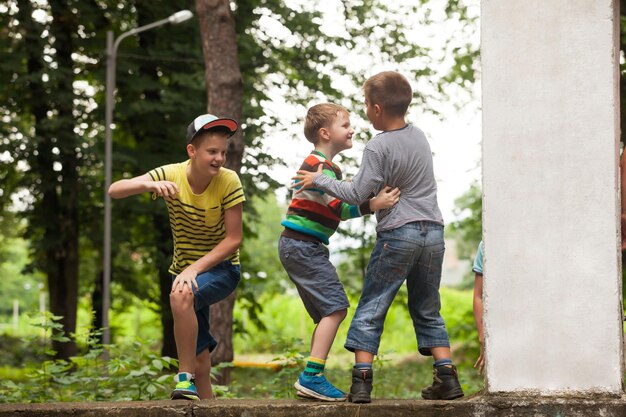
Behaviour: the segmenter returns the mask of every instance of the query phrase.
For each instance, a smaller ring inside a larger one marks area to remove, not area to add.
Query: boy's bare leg
[[[443,359],[451,359],[451,352],[449,347],[434,347],[430,349],[433,357],[435,361]]]
[[[195,380],[196,386],[200,399],[213,399],[211,380],[210,378],[211,360],[210,353],[208,349],[206,349],[196,357]]]
[[[179,372],[186,372],[193,374],[195,370],[196,350],[198,327],[197,319],[194,308],[194,295],[186,291],[179,292],[177,291],[170,294],[170,302],[174,323],[174,331],[179,363]]]
[[[374,355],[369,352],[359,350],[355,350],[355,363],[367,363],[372,364],[374,359]]]
[[[310,357],[326,360],[331,347],[336,335],[339,326],[346,316],[348,310],[344,309],[335,312],[321,319],[314,331],[312,336]]]

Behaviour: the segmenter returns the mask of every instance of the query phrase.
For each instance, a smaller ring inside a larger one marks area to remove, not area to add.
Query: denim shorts
[[[349,303],[344,288],[340,281],[335,268],[330,261],[328,249],[320,242],[303,241],[281,236],[278,245],[279,257],[289,277],[294,283],[308,313],[315,323],[319,323],[321,319],[335,312],[349,308]]]
[[[230,261],[226,260],[215,266],[209,270],[197,275],[196,280],[199,289],[193,288],[194,296],[194,307],[196,314],[198,325],[198,335],[197,339],[196,356],[208,348],[210,353],[214,350],[218,343],[213,337],[210,332],[210,316],[209,314],[210,306],[224,299],[234,291],[238,284],[240,279],[240,266],[232,264]],[[172,282],[176,276],[172,275]]]
[[[439,289],[444,251],[443,226],[433,222],[421,221],[409,223],[395,229],[379,232],[370,258],[360,299],[349,329],[345,346],[349,351],[360,350],[377,355],[386,314],[398,291],[406,279],[408,292],[408,308],[416,336],[419,352],[423,355],[431,355],[431,347],[449,347],[449,339],[444,321],[440,315],[440,302]]]

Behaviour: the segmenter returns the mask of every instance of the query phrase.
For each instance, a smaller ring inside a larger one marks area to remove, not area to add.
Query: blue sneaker
[[[176,375],[174,379],[177,383],[174,389],[171,394],[171,400],[177,400],[181,399],[186,400],[200,400],[195,385],[193,377],[191,374],[184,372]]]
[[[340,402],[346,400],[346,395],[330,383],[323,374],[310,377],[301,374],[294,385],[299,396],[307,398],[311,398],[324,401]]]

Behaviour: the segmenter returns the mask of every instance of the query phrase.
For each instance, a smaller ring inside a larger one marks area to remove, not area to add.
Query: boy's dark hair
[[[312,106],[307,113],[304,126],[304,134],[308,141],[314,144],[318,143],[319,137],[318,135],[321,128],[328,128],[336,118],[338,113],[341,112],[349,114],[347,109],[339,105],[331,103],[323,103]]]
[[[397,72],[391,71],[386,71],[377,74],[371,77],[364,83],[363,88],[366,99],[372,104],[377,104],[383,108],[389,115],[397,117],[404,117],[412,99],[412,90],[408,81],[404,76]]]
[[[212,128],[197,132],[193,138],[189,143],[196,147],[204,140],[205,136],[210,135],[216,133],[221,133],[225,135],[229,138],[233,134],[228,128],[221,126],[217,126]]]

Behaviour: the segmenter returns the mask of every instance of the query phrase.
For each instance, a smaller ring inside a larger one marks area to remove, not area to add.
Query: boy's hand
[[[173,182],[169,181],[151,181],[149,184],[149,188],[151,192],[158,196],[166,198],[171,199],[175,198],[180,191],[177,184]]]
[[[370,210],[373,211],[390,208],[398,202],[401,194],[400,190],[397,187],[393,189],[389,186],[385,186],[378,194],[378,195],[370,200]]]
[[[291,178],[297,181],[288,188],[292,189],[299,188],[296,192],[297,194],[308,188],[312,188],[313,186],[314,179],[320,175],[322,175],[323,168],[323,164],[319,164],[318,168],[316,172],[310,172],[305,170],[301,170],[297,171],[297,175]]]
[[[184,290],[185,285],[187,285],[187,291],[192,294],[192,284],[198,291],[199,289],[197,282],[196,283],[197,272],[186,267],[175,279],[172,285],[172,293],[176,291],[181,292]]]
[[[474,368],[477,369],[480,375],[483,375],[485,363],[484,358],[484,350],[482,342],[480,345],[480,354],[477,360],[474,365]]]
[[[621,214],[621,239],[622,237],[621,244],[621,250],[624,251],[626,250],[626,214],[622,213],[624,214]],[[626,204],[626,202],[622,202],[622,204]]]

